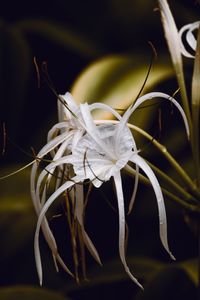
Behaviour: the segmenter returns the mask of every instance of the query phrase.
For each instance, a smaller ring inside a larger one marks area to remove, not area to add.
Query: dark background
[[[48,68],[48,72],[57,93],[61,94],[69,91],[73,83],[84,68],[98,59],[115,54],[125,54],[134,55],[139,53],[145,57],[150,56],[148,41],[153,43],[159,55],[167,54],[167,48],[160,19],[157,2],[153,0],[143,1],[120,0],[84,1],[77,0],[71,1],[6,1],[1,5],[0,18],[0,144],[2,175],[16,168],[16,164],[22,165],[31,160],[31,147],[38,151],[45,142],[47,132],[57,119],[57,98],[41,76],[39,89],[36,70],[33,60],[35,56],[39,67],[46,61]],[[78,287],[64,274],[56,275],[48,249],[43,244],[45,271],[45,287],[69,296],[73,299],[96,299],[112,297],[116,299],[135,299],[138,290],[126,277],[118,259],[117,246],[117,217],[109,207],[99,191],[95,191],[88,210],[87,223],[91,236],[95,241],[103,259],[106,263],[105,272],[97,268],[88,256],[88,263],[93,283],[86,284],[86,287]],[[160,270],[158,260],[167,263],[171,263],[162,248],[158,236],[157,212],[153,193],[141,185],[138,194],[134,217],[128,217],[128,223],[131,228],[128,251],[131,266],[136,264],[136,271],[147,286],[147,296],[139,294],[137,299],[173,299],[187,299],[194,296],[194,284],[185,272],[177,266]],[[35,221],[29,194],[29,170],[24,173],[1,182],[1,192],[2,196],[0,230],[1,238],[0,259],[0,284],[2,288],[21,285],[38,286],[32,250]],[[195,235],[195,225],[184,211],[170,202],[166,207],[169,215],[169,229],[170,243],[179,262],[192,259],[197,256],[197,241]],[[187,23],[199,20],[200,5],[196,1],[188,0],[168,1],[175,16],[178,28]],[[115,198],[112,191],[112,187],[107,184],[102,191],[116,207]],[[65,225],[65,219],[61,218],[55,225],[55,231],[59,233]],[[131,179],[125,178],[127,199],[130,195]],[[137,257],[150,258],[156,261],[146,260],[140,261]],[[18,209],[17,203],[22,203],[23,210]],[[6,131],[6,144],[4,144],[4,127]],[[174,81],[166,83],[175,87]],[[22,289],[22,293],[34,293]],[[171,291],[176,287],[177,295]],[[114,258],[118,263],[112,265]],[[120,278],[114,278],[119,272]]]

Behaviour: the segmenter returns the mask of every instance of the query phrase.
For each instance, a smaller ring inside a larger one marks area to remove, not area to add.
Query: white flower
[[[75,214],[82,228],[84,240],[89,250],[96,260],[101,262],[95,247],[84,229],[83,220],[83,191],[80,186],[84,181],[89,179],[95,187],[99,188],[104,182],[113,178],[115,185],[117,197],[119,216],[119,251],[120,257],[126,272],[135,283],[142,288],[141,284],[138,281],[131,273],[127,265],[125,257],[125,221],[124,200],[121,176],[121,170],[127,167],[130,161],[136,165],[137,175],[139,167],[146,174],[154,190],[158,205],[161,242],[173,260],[174,258],[169,249],[167,238],[167,225],[164,201],[161,189],[157,179],[155,175],[147,163],[139,154],[132,134],[128,127],[128,119],[135,109],[145,101],[156,97],[160,97],[170,101],[177,107],[183,118],[188,135],[189,131],[187,121],[183,110],[176,100],[166,94],[160,93],[150,93],[139,98],[125,113],[122,117],[113,109],[104,104],[98,103],[90,105],[86,103],[81,105],[75,109],[67,100],[68,96],[72,100],[71,96],[68,93],[65,99],[69,110],[59,111],[59,118],[62,122],[54,126],[49,135],[49,140],[46,146],[39,152],[38,156],[41,160],[46,154],[51,152],[54,158],[36,178],[36,172],[38,168],[37,162],[33,167],[31,180],[32,194],[33,201],[38,215],[38,219],[35,236],[35,250],[36,264],[40,282],[42,284],[42,269],[39,245],[39,234],[41,226],[47,241],[56,260],[63,266],[61,259],[57,252],[55,240],[51,232],[46,219],[46,213],[51,205],[60,195],[76,185],[77,192]],[[96,125],[90,112],[94,109],[101,109],[110,110],[119,121],[117,124],[106,123],[103,120]],[[64,183],[58,179],[58,183],[54,192],[46,199],[47,189],[54,173],[57,169],[62,172],[65,179]],[[135,183],[134,198],[137,187],[137,180]],[[67,267],[64,265],[65,269],[70,273]]]
[[[200,26],[200,21],[196,21],[196,22],[188,24],[182,27],[179,32],[179,35],[181,43],[181,50],[183,55],[190,58],[194,58],[195,56],[189,52],[189,48],[195,52],[196,51],[197,43],[197,39],[194,33],[194,32],[198,30]],[[186,44],[188,45],[184,46],[183,37],[185,34],[185,41],[188,43]]]

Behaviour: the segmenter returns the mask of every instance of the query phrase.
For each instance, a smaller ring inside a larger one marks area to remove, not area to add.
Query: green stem
[[[183,69],[182,65],[178,67],[175,66],[176,73],[177,77],[178,84],[180,89],[181,97],[183,105],[183,108],[186,115],[189,127],[190,132],[191,142],[193,141],[193,127],[191,114],[189,104],[187,93],[186,89],[184,76]]]
[[[200,120],[199,121],[200,113],[200,29],[198,30],[197,43],[196,52],[195,56],[193,72],[192,81],[192,117],[194,133],[193,134],[194,137],[193,142],[193,153],[195,165],[196,174],[197,182],[197,186],[199,186],[200,188],[200,141],[199,134],[200,134],[199,130]]]
[[[185,171],[178,163],[169,152],[168,152],[166,147],[161,144],[149,134],[140,128],[131,124],[128,124],[128,126],[138,132],[146,138],[152,142],[152,143],[160,152],[168,161],[177,172],[180,176],[184,182],[194,195],[198,197],[199,199],[200,195],[200,192],[197,187]]]

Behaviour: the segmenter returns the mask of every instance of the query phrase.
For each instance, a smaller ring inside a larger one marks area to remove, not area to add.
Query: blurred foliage
[[[41,300],[45,299],[50,300],[68,300],[69,298],[59,295],[59,293],[56,293],[52,291],[38,288],[26,286],[15,286],[17,287],[6,288],[2,288],[0,291],[0,299],[5,300],[13,300],[17,299],[24,300],[30,299],[28,300],[34,300],[36,299]]]
[[[0,235],[1,251],[0,262],[2,263],[16,255],[16,253],[20,252],[22,248],[26,245],[27,241],[30,241],[34,231],[34,225],[36,221],[34,210],[31,201],[29,194],[29,171],[23,173],[19,173],[15,178],[13,177],[1,182],[1,190],[0,213]],[[5,172],[10,172],[7,168]],[[8,225],[11,221],[11,226]]]
[[[131,104],[135,101],[147,75],[147,73],[150,63],[150,55],[147,60],[141,56],[131,54],[133,55],[116,55],[106,57],[95,62],[83,71],[73,85],[71,91],[75,99],[80,102],[85,101],[91,102],[100,101],[120,110],[126,109]],[[156,85],[160,84],[165,80],[172,77],[173,72],[171,67],[166,65],[167,57],[160,59],[158,63],[156,62],[152,69],[149,77],[142,92],[143,93],[152,90]],[[143,110],[143,114],[139,116],[134,116],[134,124],[146,127],[144,123],[149,124],[146,126],[150,127],[149,122],[151,118],[151,114],[149,114],[149,110]],[[111,114],[103,112],[97,111],[95,117],[100,119],[113,117]],[[150,45],[149,47],[151,52]]]
[[[16,147],[15,143],[31,155],[30,147],[33,146],[37,151],[46,140],[46,133],[56,120],[56,97],[45,83],[41,72],[40,86],[38,90],[37,73],[32,59],[36,57],[39,66],[45,60],[48,65],[48,71],[57,92],[61,94],[71,90],[77,101],[102,101],[119,108],[125,108],[135,99],[142,85],[148,69],[152,51],[148,44],[149,39],[157,50],[158,57],[152,69],[144,91],[159,90],[172,94],[177,88],[177,84],[174,80],[161,24],[156,0],[142,1],[125,0],[79,1],[41,1],[27,2],[7,0],[1,8],[0,23],[0,87],[1,93],[0,128],[0,153],[4,147],[4,139],[2,123],[5,122],[7,139],[5,155],[1,155],[1,176],[16,169],[16,163],[22,164],[31,158]],[[96,243],[106,265],[101,270],[88,258],[88,276],[91,280],[78,286],[64,274],[56,274],[50,254],[43,243],[42,250],[44,261],[45,285],[47,289],[39,288],[34,264],[33,249],[33,238],[36,220],[29,193],[29,170],[0,182],[0,279],[0,299],[70,299],[97,299],[113,297],[117,299],[195,299],[195,287],[197,283],[197,263],[195,259],[197,255],[197,243],[195,233],[186,223],[191,224],[191,217],[172,203],[167,202],[167,210],[169,229],[169,239],[177,259],[177,263],[170,263],[163,253],[158,237],[157,222],[157,214],[153,193],[145,187],[140,186],[134,212],[128,219],[130,231],[128,254],[128,261],[134,273],[144,284],[145,290],[144,294],[128,279],[119,261],[112,259],[117,255],[117,218],[102,199],[100,192],[95,190],[93,195],[96,202],[90,201],[87,216],[87,228]],[[171,113],[169,106],[162,105],[162,129],[159,137],[161,142],[166,142],[169,149],[192,175],[191,164],[188,153],[188,147],[179,121],[175,112]],[[187,0],[169,1],[179,26],[198,19],[200,8],[196,1]],[[158,132],[158,123],[157,104],[147,109],[139,110],[132,119],[143,128],[148,128],[154,134]],[[161,163],[165,171],[171,176],[178,177],[146,141],[137,136],[141,147],[147,158],[151,156],[156,164]],[[62,222],[57,222],[55,231],[65,233]],[[107,186],[103,189],[114,204],[114,197]],[[131,181],[125,177],[127,181],[127,199],[129,199]],[[62,250],[66,256],[67,246]],[[102,225],[102,213],[105,219]]]

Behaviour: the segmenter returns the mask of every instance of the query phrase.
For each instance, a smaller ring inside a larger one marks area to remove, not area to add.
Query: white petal
[[[77,130],[74,134],[72,143],[71,152],[72,150],[72,154],[77,145],[80,139],[83,135],[84,134],[84,130]]]
[[[75,214],[79,223],[81,227],[82,234],[84,241],[85,244],[91,254],[97,262],[101,265],[101,261],[98,253],[94,245],[88,235],[86,231],[85,231],[83,218],[84,210],[84,206],[83,197],[84,199],[83,190],[83,186],[78,184],[76,186],[76,193]]]
[[[128,120],[131,114],[143,103],[148,100],[150,100],[154,98],[162,98],[171,102],[176,106],[180,113],[183,119],[186,130],[187,135],[189,138],[189,127],[187,119],[184,111],[179,103],[172,97],[171,96],[164,93],[158,92],[153,92],[144,95],[137,99],[137,100],[132,107],[128,110],[127,110],[123,116],[124,122],[128,122]]]
[[[138,189],[139,177],[139,168],[137,164],[136,163],[136,168],[134,187],[133,192],[129,205],[128,214],[130,214],[132,210],[136,197],[137,189]]]
[[[55,168],[59,166],[63,166],[65,164],[70,164],[71,162],[72,156],[69,155],[69,156],[62,157],[59,159],[55,161],[52,161],[40,174],[37,181],[36,190],[36,197],[39,198],[40,196],[40,189],[43,179],[55,170]]]
[[[186,40],[189,46],[195,51],[196,51],[196,47],[197,43],[196,39],[193,33],[194,30],[198,29],[200,22],[198,21],[193,23],[192,23],[184,26],[180,29],[179,34],[181,45],[181,50],[183,55],[190,58],[195,58],[193,57],[195,56],[188,52],[183,43],[182,38],[183,34],[186,34]]]
[[[96,109],[99,109],[104,110],[111,113],[114,116],[119,120],[121,119],[121,117],[119,113],[111,107],[110,106],[103,103],[93,103],[89,105],[90,111],[92,111]]]
[[[67,267],[62,260],[57,252],[57,247],[55,239],[50,229],[47,221],[45,217],[44,220],[42,224],[42,229],[45,239],[51,250],[53,254],[53,257],[56,258],[64,269],[67,270]],[[36,196],[35,190],[33,193],[33,187],[32,188],[32,197],[35,208],[37,214],[38,216],[42,207],[40,201]],[[31,178],[31,185],[33,186],[34,184],[34,178]],[[57,265],[55,259],[54,260],[54,262],[57,270]],[[33,172],[32,177],[34,174]]]
[[[64,129],[66,133],[66,131],[69,127],[69,123],[67,122],[62,122],[55,124],[49,131],[47,137],[47,139],[48,143],[51,139],[52,141],[52,139],[57,131],[63,129]]]
[[[65,183],[62,186],[54,192],[47,201],[42,208],[39,215],[36,228],[34,242],[35,255],[36,265],[40,283],[42,286],[42,268],[40,252],[39,245],[39,237],[40,229],[45,217],[46,212],[59,195],[61,194],[69,188],[74,185],[74,182],[73,181],[69,181]],[[74,276],[73,275],[69,269],[67,267],[67,271],[70,275]]]
[[[175,22],[170,10],[169,6],[166,0],[159,0],[160,9],[163,23],[163,25],[165,32],[166,39],[168,43],[168,45],[173,63],[175,64],[173,65],[180,65],[182,69],[181,45],[180,40]]]
[[[74,118],[74,115],[76,115],[79,108],[72,96],[69,92],[67,92],[63,95],[59,95],[59,97],[61,97],[63,101],[66,105],[64,105],[58,98],[58,118],[60,122],[72,119]]]
[[[60,171],[58,175],[57,175],[58,177],[56,181],[56,187],[58,187],[62,179],[63,165],[70,162],[70,159],[66,161],[66,155],[64,159],[62,158],[64,154],[68,149],[69,143],[69,138],[62,143],[57,152],[56,152],[52,162],[57,162],[57,164],[55,164],[53,168],[51,164],[49,164],[51,170],[47,171],[49,169],[47,168],[45,169],[46,171],[47,176],[48,174],[44,188],[44,191],[49,184],[55,170],[55,168],[59,166],[59,171]],[[45,195],[42,196],[43,200],[41,202],[42,207],[45,200]],[[62,159],[61,161],[60,163],[60,159]],[[59,175],[60,173],[60,177],[59,179]]]
[[[130,160],[131,161],[137,164],[146,174],[150,181],[154,190],[156,197],[158,206],[159,218],[159,226],[160,238],[163,245],[166,250],[169,254],[172,259],[175,259],[170,250],[169,249],[167,235],[167,223],[165,207],[163,195],[158,181],[154,173],[143,158],[136,154],[134,154]]]
[[[50,152],[60,144],[66,140],[67,139],[71,138],[73,136],[73,132],[65,132],[61,134],[60,135],[55,137],[54,139],[49,141],[39,152],[37,156],[39,159],[46,155]]]
[[[81,113],[85,124],[85,129],[90,136],[96,143],[101,149],[103,151],[112,159],[112,153],[110,153],[110,150],[103,142],[99,137],[99,133],[93,119],[92,118],[89,107],[87,103],[83,104],[81,104],[80,107]]]
[[[141,285],[138,281],[131,273],[127,265],[125,257],[125,219],[124,204],[124,200],[122,186],[121,177],[120,172],[119,172],[115,174],[114,179],[116,189],[118,205],[119,215],[119,251],[120,257],[126,272],[129,276],[139,287],[143,289],[142,285]]]
[[[107,110],[112,113],[115,117],[121,120],[116,127],[116,130],[114,138],[115,139],[115,143],[114,147],[118,150],[119,155],[126,151],[128,147],[132,150],[133,147],[134,152],[138,152],[137,147],[133,136],[130,131],[127,127],[127,121],[121,117],[118,113],[107,105],[102,103],[95,103],[91,105],[90,104],[90,109],[102,109]],[[137,189],[138,187],[139,169],[137,165],[136,166],[136,171],[134,187],[132,196],[130,201],[128,215],[132,210],[132,209],[136,196]],[[102,120],[102,124],[104,122],[112,121],[110,120]],[[125,149],[120,149],[124,147],[125,145]],[[98,119],[97,123],[101,121],[99,120]]]

